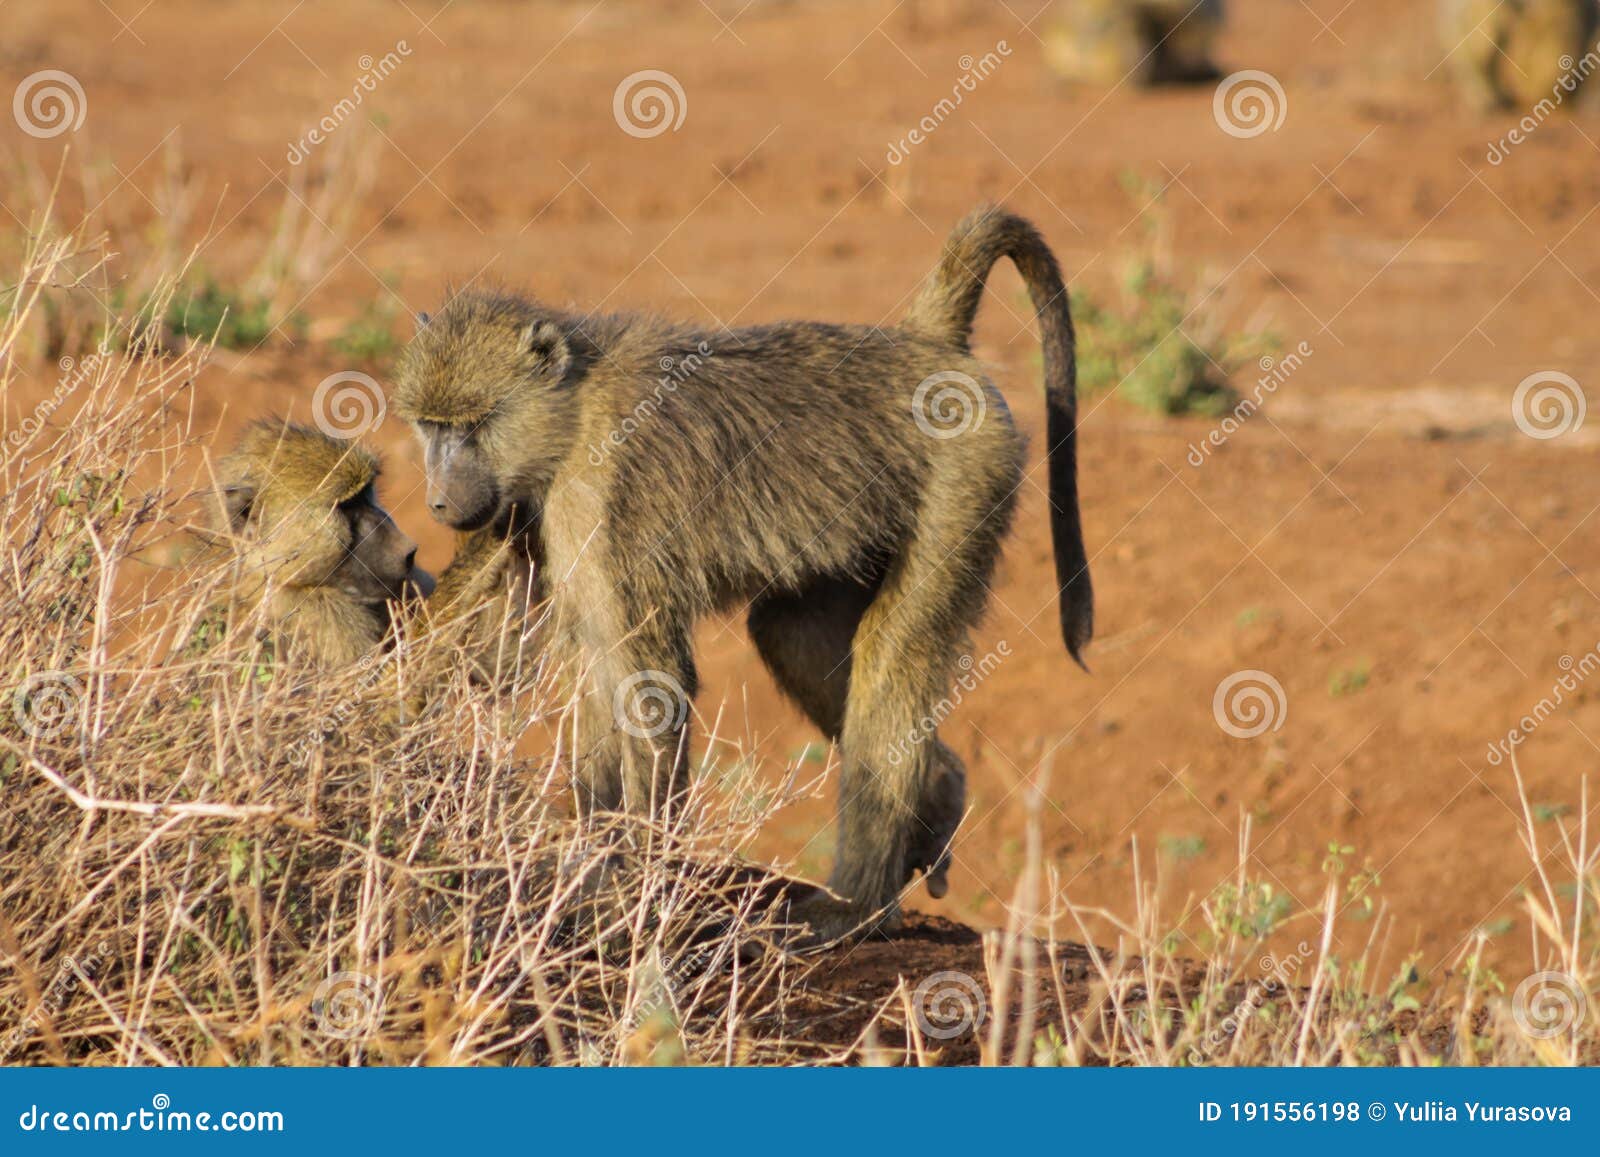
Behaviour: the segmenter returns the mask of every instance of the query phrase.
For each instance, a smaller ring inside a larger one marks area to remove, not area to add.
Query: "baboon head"
[[[579,435],[572,341],[566,319],[510,296],[472,293],[453,296],[435,317],[425,315],[398,368],[394,410],[413,425],[424,447],[428,505],[435,519],[460,530],[473,530],[508,519],[515,507],[525,518],[538,508],[544,490]]]
[[[249,427],[235,451],[219,463],[224,528],[236,538],[259,582],[284,590],[328,590],[380,613],[387,603],[432,592],[433,579],[415,565],[416,544],[398,528],[376,499],[377,458],[367,449],[302,426],[266,421]]]

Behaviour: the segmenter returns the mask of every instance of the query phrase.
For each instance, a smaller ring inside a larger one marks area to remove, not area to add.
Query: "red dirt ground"
[[[1600,352],[1600,116],[1552,118],[1496,167],[1484,155],[1516,118],[1470,113],[1446,85],[1428,3],[1236,2],[1218,54],[1224,70],[1265,69],[1283,84],[1288,110],[1282,128],[1248,140],[1225,135],[1213,120],[1212,89],[1087,91],[1055,85],[1040,63],[1041,3],[590,3],[358,0],[331,5],[120,0],[11,0],[0,57],[8,84],[41,68],[66,69],[83,84],[89,112],[75,135],[40,142],[6,129],[6,148],[48,173],[65,144],[118,165],[107,195],[142,222],[172,142],[200,188],[196,222],[218,226],[200,260],[226,281],[254,264],[283,199],[287,147],[352,88],[363,54],[410,51],[361,109],[381,115],[380,177],[322,278],[300,303],[312,336],[222,358],[200,384],[200,421],[229,437],[245,419],[289,408],[304,419],[315,383],[355,364],[320,339],[393,290],[409,309],[432,308],[447,281],[497,280],[583,307],[640,308],[729,325],[800,316],[869,323],[896,319],[952,221],[977,202],[999,198],[1040,223],[1075,285],[1103,297],[1116,285],[1138,210],[1118,181],[1130,171],[1168,187],[1178,266],[1219,276],[1234,327],[1261,326],[1314,351],[1265,408],[1199,467],[1187,459],[1213,422],[1158,419],[1114,398],[1085,401],[1081,428],[1082,494],[1100,604],[1090,677],[1072,667],[1057,636],[1043,492],[1032,474],[976,655],[1007,641],[1011,654],[942,728],[969,766],[972,799],[946,901],[914,905],[981,928],[999,922],[1025,859],[1026,785],[1049,769],[1042,844],[1057,885],[1079,904],[1131,911],[1135,851],[1172,921],[1234,870],[1243,819],[1251,820],[1251,872],[1307,905],[1320,896],[1330,842],[1381,874],[1388,963],[1421,951],[1425,968],[1447,965],[1480,928],[1504,968],[1526,967],[1529,928],[1518,893],[1530,880],[1511,770],[1486,754],[1600,638],[1595,425],[1539,441],[1512,424],[1512,391],[1532,372],[1562,370],[1587,386]],[[702,631],[703,718],[725,710],[776,767],[816,738],[774,691],[732,619]],[[1519,749],[1533,801],[1574,822],[1600,737],[1600,699],[1582,686]],[[1014,273],[996,274],[975,340],[1029,431],[1042,431],[1035,340]],[[669,70],[687,94],[684,124],[650,140],[625,135],[613,119],[612,92],[630,72]],[[434,569],[448,561],[449,539],[422,508],[418,454],[393,419],[376,436],[388,454],[390,503]],[[1287,696],[1282,727],[1251,740],[1230,737],[1212,715],[1220,681],[1247,668],[1270,672]],[[885,152],[952,90],[966,54],[982,57],[1004,39],[1010,55],[901,166]],[[767,844],[817,874],[830,855],[821,802],[789,813]],[[892,946],[906,975],[941,965],[947,944]],[[1340,947],[1357,952],[1367,931],[1357,922]],[[5,203],[24,217],[20,182]]]

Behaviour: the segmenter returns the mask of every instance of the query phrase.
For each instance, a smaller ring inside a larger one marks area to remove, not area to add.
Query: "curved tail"
[[[970,212],[954,229],[945,243],[938,265],[915,298],[905,326],[967,351],[976,313],[990,269],[1002,257],[1009,258],[1021,274],[1035,309],[1041,337],[1047,414],[1049,495],[1063,637],[1070,655],[1086,669],[1081,653],[1093,635],[1093,592],[1081,529],[1076,476],[1076,377],[1073,328],[1066,289],[1057,261],[1032,223],[993,205]]]

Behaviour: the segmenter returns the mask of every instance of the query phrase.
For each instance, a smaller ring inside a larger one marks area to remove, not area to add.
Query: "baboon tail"
[[[1009,258],[1021,274],[1035,309],[1043,348],[1043,372],[1047,410],[1049,498],[1063,637],[1072,658],[1087,669],[1081,653],[1093,635],[1093,594],[1080,519],[1076,471],[1076,377],[1073,328],[1067,294],[1058,263],[1036,228],[1028,221],[993,205],[970,212],[949,235],[937,266],[913,303],[905,326],[967,350],[976,313],[990,269],[1002,257]]]

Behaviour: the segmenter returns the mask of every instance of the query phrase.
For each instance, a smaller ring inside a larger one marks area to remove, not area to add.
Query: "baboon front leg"
[[[665,815],[689,786],[689,716],[698,684],[687,638],[648,635],[626,641],[596,667],[595,709],[605,714],[610,727],[610,745],[596,771],[605,776],[604,785],[610,791],[620,788],[621,798],[610,805],[636,815]]]

